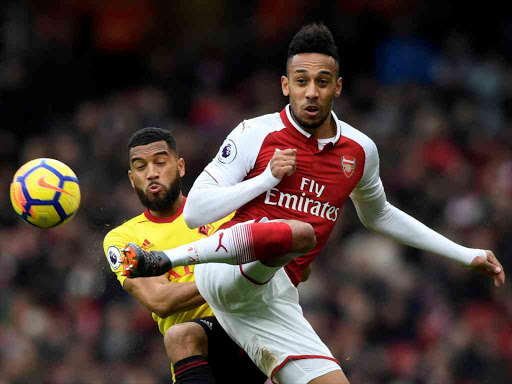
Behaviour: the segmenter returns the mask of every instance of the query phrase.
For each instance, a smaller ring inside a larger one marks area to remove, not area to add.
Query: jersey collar
[[[145,217],[150,221],[156,223],[171,223],[177,219],[183,212],[184,206],[185,206],[186,198],[184,195],[182,203],[178,209],[175,213],[175,214],[170,217],[156,217],[151,214],[147,208],[144,212]]]
[[[280,116],[284,124],[288,128],[290,128],[293,132],[297,132],[301,134],[301,137],[305,138],[307,141],[312,135],[301,127],[300,125],[296,123],[291,115],[290,106],[289,104],[281,111]],[[335,113],[331,109],[331,114],[336,124],[336,135],[332,142],[334,146],[339,140],[341,136],[341,127],[340,122],[337,117]]]

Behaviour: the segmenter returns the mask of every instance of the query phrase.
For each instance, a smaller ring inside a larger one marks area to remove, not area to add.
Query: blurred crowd
[[[335,1],[305,2],[263,0],[246,2],[183,0],[170,2],[153,0],[65,1],[5,1],[1,7],[0,76],[0,188],[3,192],[0,205],[0,384],[49,383],[61,384],[118,383],[162,384],[172,382],[162,339],[149,313],[124,292],[111,272],[102,250],[103,236],[112,228],[143,211],[128,181],[127,139],[138,129],[151,125],[172,130],[186,163],[185,194],[230,130],[244,119],[280,111],[287,102],[279,90],[290,39],[303,22],[322,20],[332,29],[339,47],[344,90],[333,106],[338,117],[372,137],[380,152],[381,176],[390,202],[450,238],[466,246],[493,250],[510,276],[512,267],[512,17],[480,8],[459,22],[455,5],[402,0],[382,2]],[[512,380],[512,291],[510,282],[498,290],[489,280],[440,257],[400,245],[364,229],[349,201],[325,250],[314,263],[310,280],[299,287],[304,313],[341,364],[353,384],[510,384]],[[7,196],[13,174],[24,162],[37,157],[53,157],[67,163],[79,177],[82,195],[80,213],[69,223],[53,230],[38,230],[17,219]]]

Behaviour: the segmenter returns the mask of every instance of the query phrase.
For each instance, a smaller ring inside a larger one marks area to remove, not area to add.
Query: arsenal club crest
[[[356,166],[356,158],[352,156],[347,155],[343,155],[341,159],[341,164],[343,172],[347,178],[350,178],[353,174],[355,170]]]

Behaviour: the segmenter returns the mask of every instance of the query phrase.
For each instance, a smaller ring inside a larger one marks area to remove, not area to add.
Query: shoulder
[[[135,225],[145,219],[144,213],[129,220],[108,232],[104,238],[103,245],[104,252],[107,259],[113,272],[115,272],[118,276],[119,281],[123,284],[125,277],[120,275],[121,259],[122,261],[121,250],[128,242],[137,242],[136,232],[134,228]]]
[[[340,120],[338,120],[340,124],[342,137],[352,141],[360,146],[363,150],[367,158],[374,155],[377,155],[377,148],[373,140],[368,136],[359,130],[344,122]]]
[[[134,234],[135,230],[135,226],[140,223],[148,220],[143,213],[127,221],[115,228],[111,230],[105,235],[104,242],[105,245],[109,243],[110,240],[122,237],[130,237]]]
[[[280,117],[279,113],[274,113],[262,115],[254,118],[243,120],[247,127],[257,127],[282,126],[283,124]]]
[[[242,154],[239,157],[244,159],[245,163],[250,164],[258,153],[261,146],[269,135],[284,128],[284,126],[278,113],[273,113],[245,120],[240,123],[229,135],[224,141],[218,154],[217,159],[220,163],[227,164],[232,162],[237,158],[237,154]]]
[[[283,129],[284,125],[280,117],[279,113],[272,113],[245,120],[239,124],[238,129],[240,134],[248,137],[253,136],[264,136],[274,131]]]

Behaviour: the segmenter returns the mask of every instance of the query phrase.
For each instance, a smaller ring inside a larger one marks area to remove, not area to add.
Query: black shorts
[[[214,316],[190,320],[202,326],[206,333],[208,338],[208,362],[217,384],[232,383],[234,382],[248,384],[264,384],[268,377],[258,369],[242,348],[237,345],[224,330]]]

